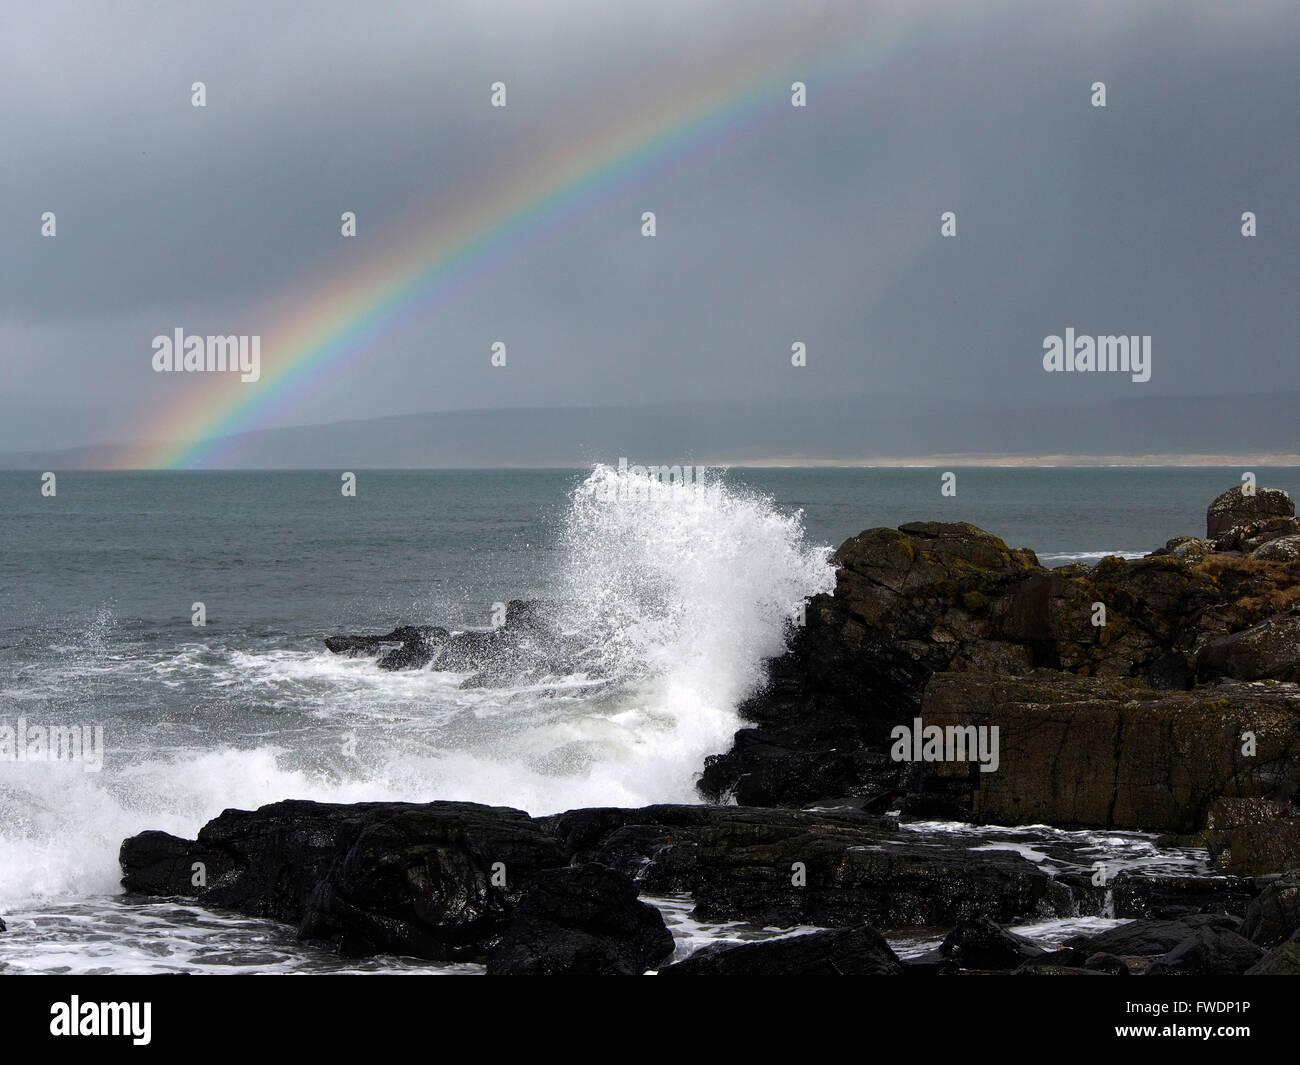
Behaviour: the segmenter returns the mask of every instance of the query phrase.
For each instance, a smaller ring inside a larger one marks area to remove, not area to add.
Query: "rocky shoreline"
[[[354,957],[382,953],[485,962],[489,974],[927,974],[985,972],[1060,974],[1300,973],[1300,523],[1285,492],[1234,488],[1210,504],[1205,538],[1177,537],[1145,558],[1045,569],[1033,554],[966,523],[920,523],[863,532],[838,549],[835,592],[812,598],[784,656],[769,662],[769,683],[740,708],[748,726],[701,768],[703,804],[580,810],[535,819],[522,811],[454,802],[327,804],[288,800],[255,811],[227,810],[190,840],[147,831],[123,842],[120,859],[128,892],[183,898],[296,925],[301,935]],[[524,673],[541,675],[582,652],[553,637],[544,606],[514,601],[501,628],[482,634],[403,626],[384,636],[331,636],[332,653],[378,655],[383,668],[453,667],[485,685]],[[1207,848],[1216,874],[1051,871],[1019,854],[913,830],[923,820],[1164,833],[1170,844]],[[637,895],[688,893],[700,919],[826,930],[704,950],[669,965],[674,943],[660,913]],[[1037,919],[1091,915],[1133,919],[1130,923],[1048,949],[1004,927]],[[947,932],[934,951],[901,959],[881,933],[918,925]],[[921,749],[931,730],[950,745]]]

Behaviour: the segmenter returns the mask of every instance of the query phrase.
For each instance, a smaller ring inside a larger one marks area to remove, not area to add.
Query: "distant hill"
[[[253,432],[231,437],[222,464],[233,468],[388,468],[580,466],[627,456],[632,463],[848,463],[939,455],[997,456],[1294,455],[1300,452],[1300,392],[1220,396],[1148,397],[1093,403],[1022,406],[970,405],[955,407],[934,402],[871,397],[843,397],[835,400],[627,407],[497,409],[403,415]],[[109,446],[0,455],[0,469],[94,469],[114,465],[114,448]]]

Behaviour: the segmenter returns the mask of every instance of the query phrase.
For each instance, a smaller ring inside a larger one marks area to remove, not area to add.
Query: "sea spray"
[[[248,808],[287,798],[340,802],[464,800],[513,806],[537,815],[585,805],[637,806],[660,801],[697,801],[693,783],[707,755],[726,749],[738,725],[737,703],[762,680],[763,659],[778,654],[805,598],[834,584],[829,547],[805,544],[801,515],[781,512],[768,497],[728,485],[717,470],[654,497],[606,492],[621,474],[600,466],[577,484],[547,538],[549,549],[522,557],[547,568],[537,583],[550,588],[563,629],[584,647],[587,674],[556,675],[503,686],[437,671],[384,672],[371,659],[330,656],[307,631],[283,637],[242,630],[196,632],[186,623],[176,640],[158,622],[121,627],[111,610],[95,608],[88,628],[47,654],[47,639],[33,641],[40,658],[10,698],[0,699],[0,717],[30,716],[110,726],[114,749],[101,774],[57,773],[43,763],[10,764],[0,779],[0,911],[25,899],[84,897],[118,891],[117,851],[123,837],[151,828],[189,836],[227,807]],[[468,575],[475,588],[492,588],[493,572]],[[441,559],[431,552],[422,564],[435,571]],[[350,588],[340,608],[358,598]]]
[[[669,483],[665,492],[632,482],[655,479],[656,466],[643,471],[598,466],[576,490],[561,536],[564,564],[559,589],[562,622],[571,633],[587,633],[599,655],[602,672],[618,679],[625,692],[616,704],[630,725],[620,773],[649,801],[694,801],[693,782],[706,755],[725,748],[738,724],[737,703],[761,682],[764,660],[779,653],[806,597],[834,588],[830,547],[806,545],[801,514],[782,513],[768,496],[726,485],[720,473]]]

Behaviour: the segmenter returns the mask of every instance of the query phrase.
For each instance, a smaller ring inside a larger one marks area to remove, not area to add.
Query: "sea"
[[[292,928],[177,901],[123,897],[117,855],[123,838],[149,828],[189,837],[219,812],[294,798],[337,802],[462,800],[517,807],[537,816],[576,807],[700,801],[693,787],[706,755],[727,750],[741,700],[764,682],[764,660],[780,653],[801,601],[834,585],[833,548],[863,529],[921,520],[972,521],[1053,566],[1115,554],[1138,558],[1177,534],[1204,535],[1206,505],[1246,471],[1219,467],[958,467],[946,495],[941,468],[718,468],[666,492],[633,492],[615,467],[555,470],[355,471],[355,495],[339,471],[207,471],[0,473],[0,725],[101,729],[100,762],[0,761],[0,973],[292,972],[471,973],[480,967],[400,958],[344,959],[297,940]],[[600,670],[479,687],[462,673],[380,671],[372,659],[331,656],[322,643],[332,633],[384,633],[399,624],[438,624],[453,630],[489,629],[502,604],[522,597],[555,601]],[[1109,868],[1207,870],[1204,852],[1160,847],[1151,835],[924,822],[903,831],[1018,852],[1051,870]],[[688,897],[656,898],[684,956],[708,943],[805,932],[695,921]],[[1088,916],[1020,926],[1047,944],[1115,921]],[[1300,468],[1252,468],[1259,485],[1300,493]],[[901,953],[925,951],[943,932],[895,935]]]

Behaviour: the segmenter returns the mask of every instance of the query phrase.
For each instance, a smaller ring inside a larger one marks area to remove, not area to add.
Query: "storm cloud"
[[[254,334],[386,260],[411,224],[483,208],[475,190],[501,183],[527,192],[556,159],[591,156],[673,100],[682,119],[734,77],[752,101],[745,122],[722,119],[693,137],[683,125],[659,156],[647,129],[647,163],[534,226],[477,273],[358,352],[346,371],[304,384],[257,429],[429,411],[747,402],[892,397],[940,420],[945,404],[1031,405],[1300,389],[1296,348],[1300,166],[1300,9],[1292,3],[996,3],[798,4],[741,2],[374,4],[76,4],[9,2],[0,53],[0,451],[31,451],[134,439],[164,411],[213,386],[202,375],[154,374],[149,341],[180,326],[192,333]],[[1042,338],[1066,331],[1151,335],[1152,380],[1136,385],[1126,374],[1044,374]],[[807,81],[808,107],[790,107],[791,77]],[[508,341],[508,367],[490,366],[489,344]],[[507,83],[509,107],[489,107],[489,85]],[[339,236],[341,212],[357,212],[357,238]],[[940,236],[942,212],[956,212],[957,236]],[[641,236],[642,211],[656,212],[657,236]],[[807,366],[791,366],[792,342],[807,344]],[[40,236],[45,211],[57,214],[57,237]],[[207,107],[191,107],[193,82],[206,84]],[[1241,236],[1244,211],[1256,213],[1258,236]],[[1106,107],[1091,106],[1091,85],[1106,83]],[[274,367],[273,331],[262,358]]]

